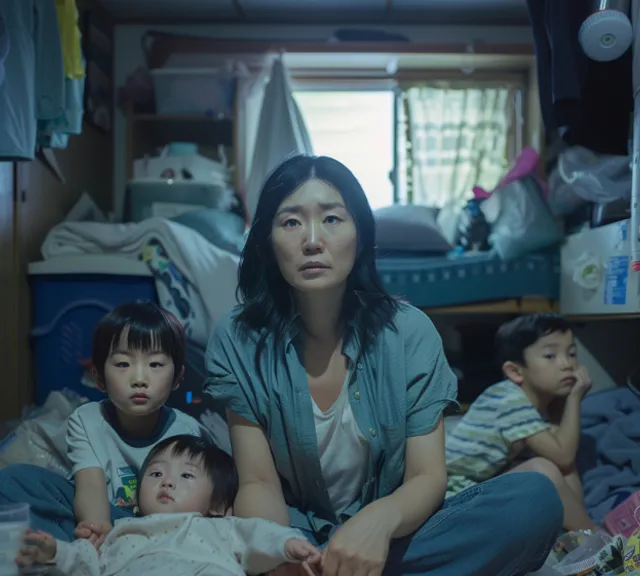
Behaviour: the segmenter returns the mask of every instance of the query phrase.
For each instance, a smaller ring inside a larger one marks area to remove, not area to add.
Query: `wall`
[[[116,27],[114,35],[114,80],[115,90],[124,84],[128,76],[138,67],[145,64],[141,46],[142,38],[145,32],[152,29],[160,31],[218,38],[231,38],[240,40],[309,41],[325,42],[338,27],[334,26],[248,25],[230,25],[193,25],[165,26],[121,25]],[[388,26],[385,31],[402,33],[414,42],[455,43],[468,44],[485,41],[498,44],[531,44],[532,38],[529,27],[516,27]],[[114,208],[117,215],[122,215],[126,182],[125,152],[126,124],[125,115],[117,108],[114,119],[114,186],[113,190]]]
[[[630,373],[637,370],[640,365],[638,358],[638,343],[640,339],[640,320],[636,318],[626,319],[614,319],[610,316],[609,319],[586,323],[576,326],[576,334],[580,342],[579,355],[589,370],[594,384],[594,389],[605,389],[611,387],[625,385]]]
[[[54,151],[66,180],[64,184],[59,181],[41,160],[16,164],[0,162],[0,317],[2,321],[2,338],[0,342],[0,364],[3,368],[2,397],[0,404],[0,421],[19,416],[22,408],[33,401],[32,361],[29,334],[31,324],[30,313],[31,304],[27,272],[28,262],[40,259],[40,247],[45,236],[52,227],[59,223],[84,191],[88,191],[103,209],[110,210],[112,202],[112,153],[111,138],[84,123],[82,135],[71,138],[68,149]]]

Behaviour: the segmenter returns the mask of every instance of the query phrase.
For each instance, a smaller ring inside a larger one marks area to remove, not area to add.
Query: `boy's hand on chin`
[[[576,381],[571,390],[570,395],[580,398],[584,397],[585,395],[592,386],[592,382],[587,370],[584,366],[580,366],[575,372]]]

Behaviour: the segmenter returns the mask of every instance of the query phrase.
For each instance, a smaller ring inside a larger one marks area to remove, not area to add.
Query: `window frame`
[[[375,91],[392,90],[394,97],[393,122],[393,146],[392,177],[393,203],[397,204],[401,201],[400,186],[400,155],[398,130],[401,113],[403,91],[413,86],[442,83],[443,87],[447,85],[477,87],[504,85],[515,86],[514,97],[514,121],[511,133],[507,135],[508,147],[508,161],[512,162],[528,143],[526,139],[529,89],[528,77],[529,69],[517,70],[483,69],[473,71],[469,74],[464,71],[447,69],[411,70],[399,70],[392,75],[376,76],[375,71],[334,69],[336,70],[295,70],[290,74],[292,91],[345,91]]]

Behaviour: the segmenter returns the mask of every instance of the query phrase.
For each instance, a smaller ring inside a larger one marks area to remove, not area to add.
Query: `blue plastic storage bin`
[[[93,331],[100,318],[118,305],[141,299],[158,301],[153,277],[140,275],[97,274],[93,273],[40,273],[30,273],[32,293],[32,340],[36,385],[36,404],[41,405],[52,391],[68,388],[92,400],[103,399],[103,393],[82,384],[84,370],[83,361],[91,359]]]

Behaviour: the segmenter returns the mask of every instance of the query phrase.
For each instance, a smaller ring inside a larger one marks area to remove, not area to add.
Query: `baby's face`
[[[187,453],[180,455],[173,454],[170,448],[156,457],[149,465],[141,482],[138,497],[138,505],[143,515],[162,513],[200,513],[205,516],[210,514],[213,485],[201,461],[190,458]]]

